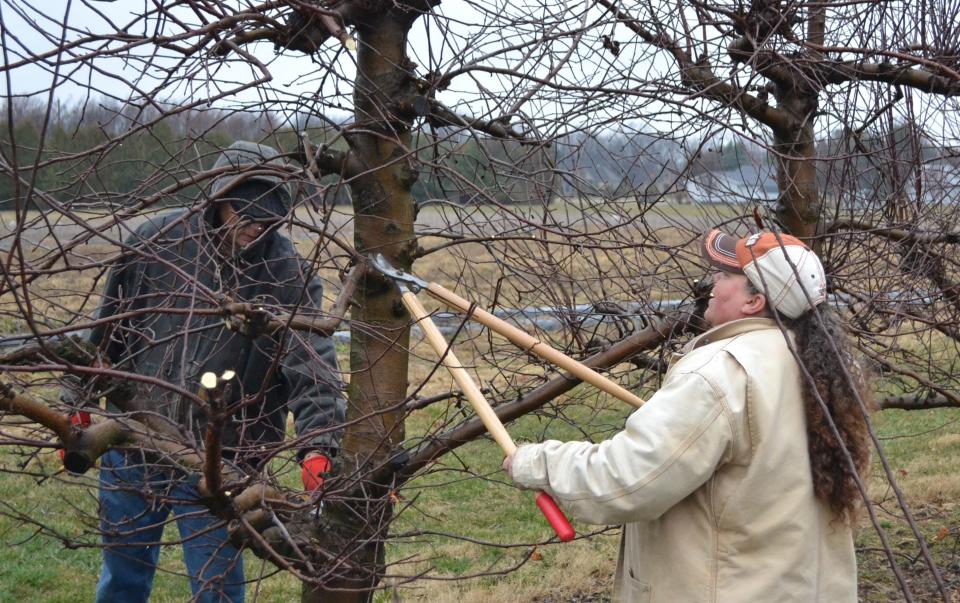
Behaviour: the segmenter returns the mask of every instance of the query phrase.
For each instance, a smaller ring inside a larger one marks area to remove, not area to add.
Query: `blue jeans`
[[[131,603],[146,602],[149,597],[157,564],[164,525],[171,512],[176,520],[183,544],[184,561],[189,574],[193,600],[199,603],[242,603],[244,599],[244,579],[242,557],[239,551],[229,543],[225,526],[202,506],[195,503],[198,497],[195,485],[170,471],[144,464],[137,453],[110,451],[101,458],[100,481],[100,521],[104,546],[102,567],[96,594],[97,603]]]

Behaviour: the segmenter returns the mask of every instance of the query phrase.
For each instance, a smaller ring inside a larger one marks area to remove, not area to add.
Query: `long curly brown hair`
[[[862,504],[862,497],[857,484],[857,475],[864,476],[869,463],[871,442],[864,410],[871,411],[870,379],[854,356],[842,321],[834,310],[822,303],[817,312],[809,311],[795,319],[783,319],[784,324],[794,332],[798,356],[812,379],[804,376],[802,394],[807,422],[808,445],[815,495],[826,504],[844,521],[854,522]],[[841,447],[827,417],[832,420],[843,443]],[[856,466],[856,475],[844,453],[845,447]]]

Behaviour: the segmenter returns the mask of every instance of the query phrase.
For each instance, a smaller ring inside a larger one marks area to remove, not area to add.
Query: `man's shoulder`
[[[137,227],[134,232],[135,237],[142,239],[152,237],[162,233],[172,236],[179,236],[196,227],[199,222],[200,216],[194,211],[187,209],[175,209],[146,217]]]

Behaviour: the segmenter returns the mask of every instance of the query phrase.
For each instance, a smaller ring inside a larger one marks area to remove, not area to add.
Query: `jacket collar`
[[[725,323],[713,328],[694,339],[685,346],[685,352],[707,345],[714,342],[734,337],[743,334],[755,331],[769,329],[780,329],[775,320],[768,318],[745,318]]]

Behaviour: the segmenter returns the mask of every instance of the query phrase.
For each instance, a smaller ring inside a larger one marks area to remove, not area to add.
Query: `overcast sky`
[[[183,62],[180,54],[147,43],[120,56],[89,58],[90,52],[107,47],[118,50],[125,42],[118,39],[98,41],[60,53],[53,52],[65,39],[67,43],[91,35],[104,35],[122,31],[137,36],[151,35],[158,29],[169,35],[183,31],[178,25],[140,18],[153,2],[53,1],[29,4],[19,0],[0,0],[5,65],[15,65],[27,57],[50,53],[42,64],[22,65],[6,71],[6,78],[0,80],[0,91],[46,99],[54,83],[54,99],[75,102],[92,94],[122,100],[147,94],[159,101],[180,103],[212,100],[213,107],[266,104],[272,108],[289,107],[330,115],[349,116],[355,55],[343,50],[336,40],[328,40],[318,58],[289,51],[277,55],[272,44],[260,43],[246,47],[269,71],[271,82],[252,86],[264,73],[233,53],[225,60],[196,58]],[[552,9],[542,5],[524,5],[513,0],[485,1],[475,6],[463,0],[444,0],[432,15],[419,19],[410,35],[408,53],[418,67],[417,74],[473,67],[517,68],[561,84],[614,83],[621,87],[634,70],[646,78],[656,78],[652,62],[638,63],[636,47],[626,44],[617,58],[600,47],[599,33],[591,31],[581,36],[569,34],[597,18],[598,13],[587,0],[571,0],[561,15],[536,13]],[[516,97],[530,97],[519,109],[525,118],[558,121],[555,116],[575,116],[577,97],[552,91],[533,81],[520,81],[494,69],[471,69],[437,97],[448,105],[459,105],[463,114],[492,119],[513,108]],[[547,53],[540,47],[533,53],[531,40],[556,37]],[[511,28],[501,26],[509,12],[522,22]],[[192,24],[198,19],[184,8],[177,16]],[[175,81],[171,84],[167,70],[176,66]],[[497,102],[508,90],[514,100]],[[182,47],[197,41],[193,38],[178,42]],[[571,61],[557,71],[558,59]],[[573,38],[579,46],[571,53]],[[502,50],[515,45],[519,50]]]
[[[689,113],[665,112],[658,98],[631,96],[637,89],[646,89],[672,70],[672,61],[653,53],[621,24],[613,24],[588,0],[564,0],[563,9],[543,3],[508,0],[444,0],[431,15],[418,19],[410,37],[408,52],[420,75],[432,71],[465,70],[438,99],[470,116],[492,119],[514,109],[517,98],[525,98],[517,118],[532,127],[572,127],[589,120],[597,124],[614,115],[618,124],[634,118],[643,129],[685,130],[690,123],[716,114],[718,105],[688,97]],[[64,102],[85,99],[92,88],[94,100],[106,96],[120,101],[146,97],[174,104],[194,103],[223,108],[240,105],[292,114],[293,110],[327,115],[339,121],[350,115],[355,56],[330,39],[315,58],[290,51],[278,54],[271,43],[259,43],[245,47],[268,71],[271,82],[255,84],[265,73],[233,52],[226,59],[197,55],[185,60],[179,53],[146,43],[119,56],[89,56],[102,48],[117,50],[128,42],[118,38],[99,40],[58,53],[53,49],[92,34],[102,36],[124,32],[133,36],[149,36],[158,31],[170,35],[184,31],[180,25],[141,17],[154,6],[154,1],[38,0],[0,0],[0,21],[5,65],[16,65],[27,57],[49,53],[41,64],[27,64],[4,70],[0,92],[46,99],[53,88],[53,98]],[[841,105],[822,104],[818,124],[823,131],[834,127],[836,112],[875,104],[869,95],[859,92],[837,98]],[[955,106],[956,102],[916,92],[914,114],[943,123],[943,106]],[[726,53],[717,45],[710,56],[719,77],[732,76],[755,87],[761,80],[749,80],[749,70],[740,68],[735,75],[723,62]],[[581,110],[589,93],[576,91],[594,85],[625,92],[608,96],[604,106],[591,105],[589,114]],[[570,89],[560,90],[497,72],[514,67]],[[601,46],[605,34],[622,44],[617,57]],[[174,13],[187,25],[199,19],[185,7]],[[955,137],[955,123],[937,129]],[[184,47],[198,41],[194,36],[176,42]],[[765,129],[754,127],[758,142]],[[664,19],[676,19],[665,8]],[[250,6],[236,0],[230,6]]]

